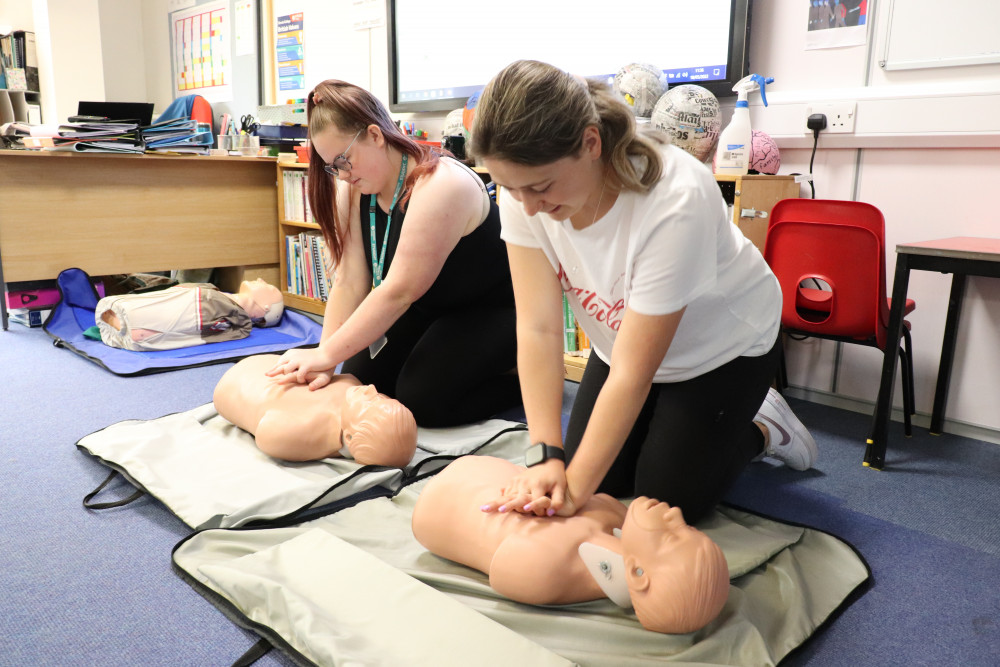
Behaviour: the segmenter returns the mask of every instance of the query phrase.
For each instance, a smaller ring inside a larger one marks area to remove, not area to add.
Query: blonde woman
[[[336,263],[336,278],[325,310],[321,343],[317,349],[287,351],[267,374],[318,389],[326,384],[338,363],[348,373],[408,406],[421,426],[437,428],[482,420],[519,403],[518,379],[515,373],[515,310],[505,246],[499,236],[499,213],[477,173],[450,157],[441,156],[401,133],[380,101],[363,88],[331,79],[316,86],[309,96],[307,106],[310,139],[309,201]]]
[[[482,510],[571,515],[597,491],[620,497],[646,494],[680,508],[689,524],[697,521],[717,503],[749,461],[766,453],[797,469],[809,469],[816,457],[816,444],[777,392],[768,390],[779,360],[780,286],[759,253],[731,222],[711,170],[655,133],[638,133],[631,111],[601,82],[585,80],[538,61],[518,61],[505,68],[486,86],[478,102],[471,149],[500,187],[502,238],[507,242],[517,310],[518,363],[524,405],[533,445],[525,456],[530,467],[512,480]],[[563,375],[560,303],[564,293],[593,346],[563,442],[560,417]]]

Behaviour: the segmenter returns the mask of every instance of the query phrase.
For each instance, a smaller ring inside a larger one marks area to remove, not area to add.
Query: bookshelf
[[[304,288],[293,288],[289,283],[289,279],[301,274],[301,267],[294,263],[288,251],[288,237],[303,235],[321,235],[319,224],[310,221],[304,185],[309,164],[305,163],[278,161],[277,166],[277,195],[278,223],[277,227],[279,256],[280,281],[285,305],[300,310],[320,315],[325,311],[325,300],[307,294]]]

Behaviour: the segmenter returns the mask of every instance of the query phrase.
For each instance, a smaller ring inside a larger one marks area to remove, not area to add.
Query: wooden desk
[[[910,270],[923,270],[953,274],[930,426],[930,433],[941,433],[953,361],[959,320],[967,275],[1000,278],[1000,238],[951,237],[943,239],[896,245],[897,258],[888,328],[888,336],[874,421],[865,456],[864,465],[879,469],[884,465],[895,373],[903,318],[902,311],[906,298]]]
[[[0,150],[0,283],[55,278],[65,268],[79,267],[91,275],[224,267],[260,267],[277,275],[278,248],[274,230],[278,221],[274,158],[60,153],[39,151]],[[3,309],[3,328],[8,327],[5,303]]]

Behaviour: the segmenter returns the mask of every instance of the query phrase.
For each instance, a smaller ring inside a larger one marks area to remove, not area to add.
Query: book
[[[18,66],[24,70],[27,90],[38,92],[40,89],[38,64],[36,52],[36,41],[34,32],[21,30],[17,30],[12,33],[14,44],[14,49],[17,55]]]

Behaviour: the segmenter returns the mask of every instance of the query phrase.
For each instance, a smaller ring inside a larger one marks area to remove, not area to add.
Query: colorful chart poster
[[[216,3],[200,5],[187,10],[176,12],[172,15],[174,68],[176,79],[175,96],[199,94],[210,102],[228,101],[232,99],[232,52],[231,25],[227,0]]]
[[[304,44],[303,12],[294,13],[277,17],[276,35],[275,39],[277,75],[279,98],[288,97],[303,97],[295,93],[305,93]]]

